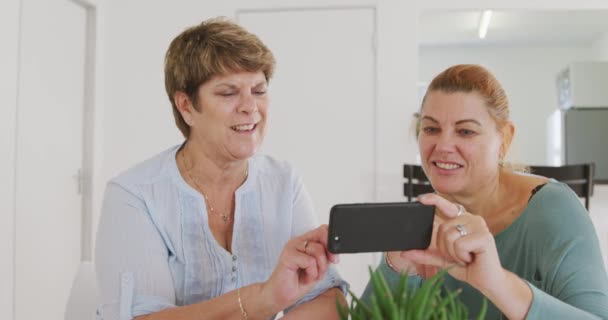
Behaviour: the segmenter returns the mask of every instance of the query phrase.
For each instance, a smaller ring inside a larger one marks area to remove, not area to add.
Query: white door
[[[70,0],[22,0],[18,103],[16,184],[15,320],[47,319],[54,320],[63,319],[67,298],[81,257],[81,197],[78,191],[78,172],[82,163],[82,149],[86,13],[84,9]]]
[[[261,152],[291,162],[303,175],[305,183],[314,203],[321,223],[328,223],[330,207],[337,203],[360,202],[369,202],[374,199],[375,169],[375,54],[373,44],[375,28],[374,19],[375,11],[369,7],[348,9],[290,10],[241,12],[237,16],[239,23],[258,35],[268,45],[275,55],[277,62],[276,74],[270,85],[271,102],[269,130]],[[342,255],[338,270],[343,277],[351,283],[351,289],[358,294],[362,293],[368,278],[368,266],[375,262],[370,254]]]

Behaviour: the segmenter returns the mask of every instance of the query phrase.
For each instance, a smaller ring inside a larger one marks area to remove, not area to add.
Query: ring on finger
[[[455,216],[460,217],[463,213],[464,215],[465,210],[464,206],[460,204],[456,204],[456,205],[458,209],[457,215]]]
[[[304,240],[303,248],[303,252],[305,253],[307,252],[307,248],[309,244],[309,240]]]
[[[456,224],[455,228],[456,228],[460,235],[460,237],[463,237],[467,235],[468,233],[464,226],[461,224]]]
[[[459,204],[456,204],[456,205],[458,209],[457,215],[455,216],[460,217],[463,213],[464,215],[465,210],[463,205]]]

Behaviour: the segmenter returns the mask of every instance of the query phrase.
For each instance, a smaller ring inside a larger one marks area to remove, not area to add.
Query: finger
[[[290,270],[295,272],[301,269],[306,269],[312,266],[317,267],[317,263],[315,258],[305,253],[301,252],[297,250],[291,250],[283,255],[282,259],[285,266]]]
[[[433,193],[428,193],[430,194],[425,194],[418,197],[418,200],[422,203],[426,205],[434,205],[445,217],[449,219],[458,217],[460,209],[458,205],[453,203],[438,195]]]
[[[434,220],[433,223],[432,234],[430,244],[428,248],[429,249],[436,249],[437,247],[437,237],[439,229],[439,226],[442,224],[436,220]]]
[[[439,272],[439,270],[437,267],[431,266],[424,266],[424,273],[421,274],[425,280],[430,278]]]
[[[306,249],[306,254],[315,258],[318,268],[318,273],[319,277],[322,277],[328,269],[328,258],[326,254],[326,251],[322,244],[315,242],[310,242]]]
[[[412,250],[405,252],[401,255],[413,262],[416,263],[428,266],[432,266],[440,268],[446,268],[451,266],[455,263],[445,257],[440,253],[429,250]]]
[[[291,262],[297,266],[296,270],[299,275],[299,279],[303,284],[307,284],[311,282],[316,280],[319,274],[316,260],[315,258],[305,253],[298,252],[293,256],[291,258]]]
[[[305,239],[306,239],[320,243],[327,247],[328,235],[328,228],[327,224],[324,224],[314,229],[309,231],[301,236],[299,237]]]
[[[328,251],[327,247],[328,235],[328,225],[324,224],[310,231],[299,237],[300,238],[305,239],[311,241],[317,242],[323,245],[328,260],[334,263],[339,263],[339,256]]]
[[[461,256],[463,259],[468,258],[472,263],[474,255],[480,255],[486,252],[491,245],[493,238],[490,233],[474,233],[468,235],[455,243],[455,247],[457,254]]]
[[[446,223],[439,226],[438,239],[439,237],[437,248],[443,255],[450,258],[459,264],[464,265],[469,262],[464,260],[456,253],[455,246],[455,242],[463,237],[460,232],[453,223]]]

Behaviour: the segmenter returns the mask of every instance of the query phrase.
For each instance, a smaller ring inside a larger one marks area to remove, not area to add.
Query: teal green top
[[[533,293],[533,301],[526,319],[604,319],[608,319],[608,278],[603,262],[597,236],[589,215],[575,194],[564,184],[552,180],[539,190],[531,199],[522,214],[510,226],[494,237],[502,267],[516,274],[527,282]],[[448,275],[445,280],[446,287],[452,291],[462,287],[460,298],[468,307],[470,316],[478,315],[482,301],[481,293],[466,283],[455,279]],[[395,290],[400,276],[383,262],[377,267],[383,274],[390,286]],[[486,319],[500,319],[504,317],[498,309],[488,300]],[[424,280],[417,276],[410,276],[409,283],[419,287]],[[369,303],[371,284],[369,282],[362,299]]]

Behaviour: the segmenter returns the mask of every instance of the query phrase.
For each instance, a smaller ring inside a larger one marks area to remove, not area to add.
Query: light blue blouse
[[[204,198],[184,181],[178,170],[175,157],[179,144],[138,165],[110,181],[107,187],[97,234],[95,262],[100,299],[99,314],[106,320],[124,320],[176,306],[188,305],[213,298],[240,287],[267,280],[274,269],[284,245],[288,240],[318,226],[311,201],[300,176],[285,162],[278,161],[266,156],[254,156],[249,161],[249,174],[247,180],[236,190],[232,254],[217,243],[209,228]],[[347,286],[332,266],[323,280],[294,306],[310,300],[332,287],[340,287],[344,292]]]

